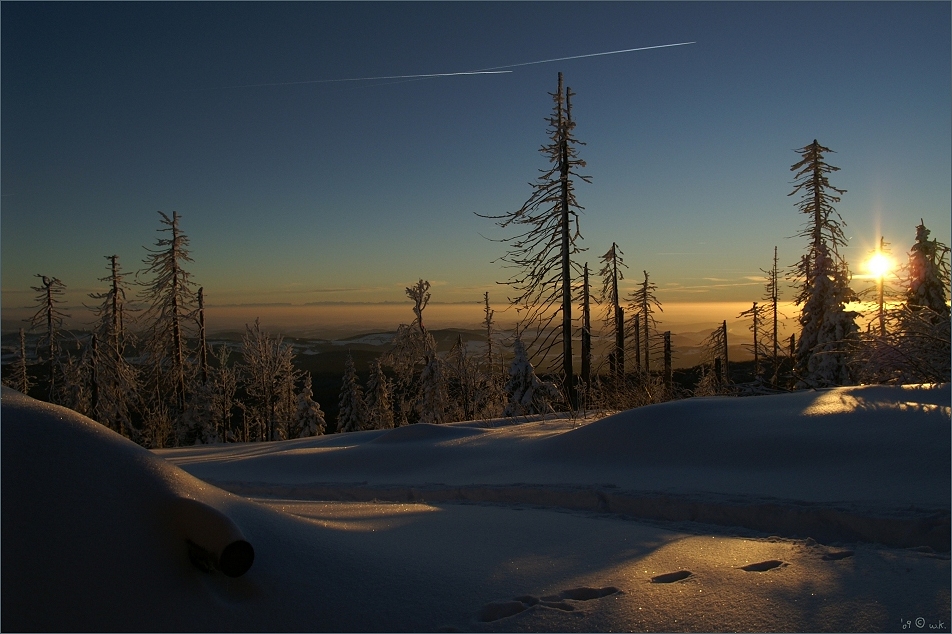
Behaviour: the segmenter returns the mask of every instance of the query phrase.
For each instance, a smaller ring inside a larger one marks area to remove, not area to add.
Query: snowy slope
[[[198,447],[157,452],[194,475],[239,493],[321,499],[455,500],[518,503],[615,512],[659,519],[692,519],[796,535],[808,534],[833,539],[862,539],[900,546],[927,545],[948,550],[950,491],[950,392],[948,386],[925,388],[869,386],[759,397],[691,399],[635,409],[582,426],[563,419],[494,427],[492,421],[455,424],[451,426],[418,425],[386,431],[362,432],[260,446]]]
[[[37,402],[4,387],[2,394],[2,630],[7,631],[473,631],[742,630],[861,631],[895,629],[922,616],[925,630],[949,619],[949,560],[944,556],[861,543],[838,545],[788,537],[758,537],[741,529],[690,524],[647,524],[600,512],[568,512],[526,507],[522,502],[565,508],[592,491],[641,493],[639,479],[655,470],[650,490],[669,487],[678,495],[701,495],[712,509],[729,507],[722,495],[749,501],[771,490],[764,482],[735,493],[730,487],[750,479],[779,480],[819,468],[853,448],[829,494],[809,484],[791,496],[815,509],[836,507],[826,499],[874,506],[879,512],[920,516],[899,501],[907,491],[918,506],[948,519],[949,429],[949,392],[944,389],[859,388],[786,397],[786,406],[747,399],[694,401],[674,408],[646,408],[573,429],[571,422],[553,421],[491,427],[477,425],[423,426],[252,446],[204,447],[163,452],[168,461],[65,409]],[[514,504],[352,503],[237,497],[187,474],[169,461],[204,477],[262,488],[273,496],[320,484],[326,491],[403,492],[493,491]],[[221,516],[255,548],[252,568],[239,578],[197,569],[189,560],[187,539],[208,540]],[[788,423],[791,431],[751,430],[757,417],[741,414],[747,409],[772,416],[759,424]],[[918,467],[876,476],[898,464],[895,459],[918,446]],[[683,440],[705,414],[717,431],[692,442]],[[762,456],[793,447],[777,464],[748,457],[763,446]],[[726,440],[717,452],[701,450],[715,436]],[[814,457],[798,448],[812,443],[824,449]],[[889,478],[897,482],[889,492],[876,491]],[[709,481],[716,472],[744,472]]]

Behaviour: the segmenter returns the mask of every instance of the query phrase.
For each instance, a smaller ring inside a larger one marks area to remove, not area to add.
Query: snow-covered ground
[[[214,446],[148,452],[75,413],[2,390],[2,630],[451,631],[634,631],[950,631],[950,391],[948,385],[935,388],[860,387],[741,399],[692,399],[634,410],[585,424],[568,419],[479,421],[442,426],[425,425],[266,444]],[[227,544],[252,544],[254,563],[241,577],[201,570],[190,562],[189,550],[226,567]]]

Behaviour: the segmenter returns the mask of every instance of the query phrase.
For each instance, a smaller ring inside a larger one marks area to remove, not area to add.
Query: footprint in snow
[[[825,554],[820,559],[827,561],[831,561],[840,560],[846,558],[851,557],[855,554],[854,551],[848,550],[844,550],[840,551],[832,551]]]
[[[667,573],[655,576],[650,579],[650,583],[671,583],[683,580],[691,576],[692,572],[685,570],[681,570],[675,572]]]
[[[750,572],[763,572],[787,565],[789,564],[779,560],[768,560],[766,561],[751,564],[741,567],[740,569]]]
[[[610,586],[602,588],[582,587],[566,590],[557,595],[550,595],[539,598],[532,595],[521,595],[510,601],[491,602],[483,606],[476,615],[476,620],[482,622],[490,622],[515,615],[529,609],[537,606],[569,612],[575,611],[576,607],[566,601],[586,601],[622,592],[617,587]]]

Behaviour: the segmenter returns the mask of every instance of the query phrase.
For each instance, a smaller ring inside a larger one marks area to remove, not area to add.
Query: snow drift
[[[241,494],[330,500],[455,501],[525,504],[627,514],[642,518],[698,521],[826,540],[865,540],[900,547],[925,545],[948,552],[950,537],[950,389],[945,387],[854,387],[747,398],[697,398],[634,409],[581,426],[568,419],[540,420],[512,426],[504,420],[404,427],[391,430],[359,432],[260,446],[215,446],[159,451],[160,455],[206,481]]]
[[[948,627],[948,559],[929,552],[949,549],[949,388],[851,388],[753,399],[700,399],[635,410],[579,427],[564,419],[502,425],[504,421],[404,428],[266,444],[215,446],[148,452],[76,413],[2,389],[2,629],[38,631],[254,631],[613,630],[863,630],[896,628],[897,619],[919,615]],[[859,543],[835,549],[817,543],[800,530],[869,530],[878,517],[907,545],[936,545],[918,552]],[[699,524],[649,525],[610,514],[661,518],[761,522],[770,539]],[[231,568],[221,559],[227,546],[241,541],[254,550],[250,568]],[[211,486],[206,478],[233,489],[285,499],[247,499]],[[328,499],[370,499],[375,503],[333,503],[302,500],[317,493]],[[492,503],[439,505],[439,500]],[[571,514],[527,506],[575,509]]]

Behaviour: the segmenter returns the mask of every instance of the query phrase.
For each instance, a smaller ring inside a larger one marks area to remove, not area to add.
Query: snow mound
[[[769,471],[835,464],[845,472],[849,465],[870,465],[927,482],[944,480],[947,486],[950,461],[950,391],[948,386],[930,388],[862,387],[743,398],[717,397],[687,399],[629,410],[540,442],[540,455],[548,459],[593,462],[618,461],[640,466]]]
[[[266,455],[237,459],[247,448],[165,450],[158,453],[199,477],[238,494],[330,500],[459,501],[566,508],[662,520],[703,522],[826,539],[876,541],[896,546],[928,545],[941,551],[949,551],[952,445],[949,387],[896,387],[864,386],[745,398],[694,398],[635,409],[580,426],[577,421],[549,417],[532,422],[486,427],[477,422],[448,425],[415,425],[387,431],[358,432],[309,441],[312,445],[280,443]]]

